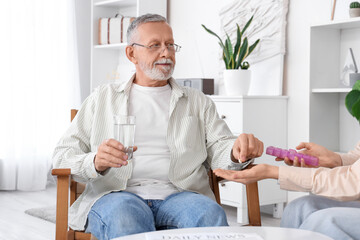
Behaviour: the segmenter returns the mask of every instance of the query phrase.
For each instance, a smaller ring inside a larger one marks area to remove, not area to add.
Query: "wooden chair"
[[[71,177],[71,170],[67,168],[65,169],[52,169],[52,175],[57,176],[57,192],[56,215],[56,240],[92,240],[92,235],[83,231],[75,231],[68,227],[68,209],[75,201],[85,189],[85,185],[74,181]],[[259,204],[258,187],[257,182],[246,185],[247,201],[248,208],[249,226],[261,226],[260,208]],[[219,180],[220,181],[224,179],[218,177],[210,170],[208,174],[209,176],[209,184],[214,193],[217,203],[220,204]],[[73,109],[71,111],[71,122],[78,111]],[[69,203],[69,191],[70,193],[70,206]]]

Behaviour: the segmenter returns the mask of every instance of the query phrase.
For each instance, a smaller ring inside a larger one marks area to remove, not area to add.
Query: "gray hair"
[[[163,16],[156,14],[146,14],[135,18],[135,19],[129,26],[127,30],[127,41],[128,45],[131,45],[133,42],[133,37],[137,31],[137,28],[142,24],[149,22],[166,22],[166,18],[163,17]]]

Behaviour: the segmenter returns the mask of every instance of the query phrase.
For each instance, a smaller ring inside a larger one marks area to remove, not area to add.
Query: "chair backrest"
[[[72,179],[70,185],[70,205],[72,205],[75,201],[81,194],[85,189],[86,184],[84,184],[77,182]],[[77,109],[71,109],[71,120],[72,122],[78,111]]]
[[[246,185],[247,199],[248,211],[249,221],[249,225],[254,226],[261,226],[260,208],[259,204],[258,187],[257,182],[249,184]],[[223,178],[218,177],[212,172],[211,168],[208,173],[209,179],[209,184],[215,196],[216,202],[221,205],[220,193],[219,188],[219,181],[223,180]],[[81,195],[85,188],[85,184],[79,183],[71,179],[70,190],[70,205],[74,203],[77,198]],[[71,121],[74,119],[78,111],[75,109],[71,109]]]

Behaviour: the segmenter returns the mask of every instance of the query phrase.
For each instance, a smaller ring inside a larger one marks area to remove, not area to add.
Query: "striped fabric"
[[[98,174],[95,170],[93,161],[99,145],[106,139],[113,138],[113,115],[127,115],[128,109],[128,99],[134,76],[125,84],[111,84],[100,86],[86,99],[69,128],[59,142],[54,152],[53,159],[54,168],[70,168],[75,180],[86,183],[86,189],[70,208],[69,215],[69,226],[76,230],[84,230],[87,215],[95,201],[109,192],[124,190],[132,172],[132,163],[118,168],[111,168],[103,175]],[[191,88],[185,88],[177,85],[174,79],[170,79],[169,82],[172,89],[169,114],[169,121],[167,133],[167,143],[171,152],[170,161],[169,180],[181,191],[187,190],[203,194],[213,199],[215,198],[209,186],[206,165],[213,169],[220,168],[225,168],[231,163],[230,156],[231,150],[236,138],[231,132],[224,121],[219,118],[216,108],[212,100],[199,91]]]

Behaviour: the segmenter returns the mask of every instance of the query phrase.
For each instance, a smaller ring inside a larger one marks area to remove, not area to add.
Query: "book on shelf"
[[[110,18],[100,18],[99,21],[99,29],[98,40],[98,44],[102,45],[104,44],[108,44],[108,19]]]
[[[110,18],[100,18],[99,21],[99,28],[98,39],[100,45],[106,44],[110,44],[123,43],[127,41],[127,30],[132,21],[136,18],[119,15],[118,14],[114,17]]]

